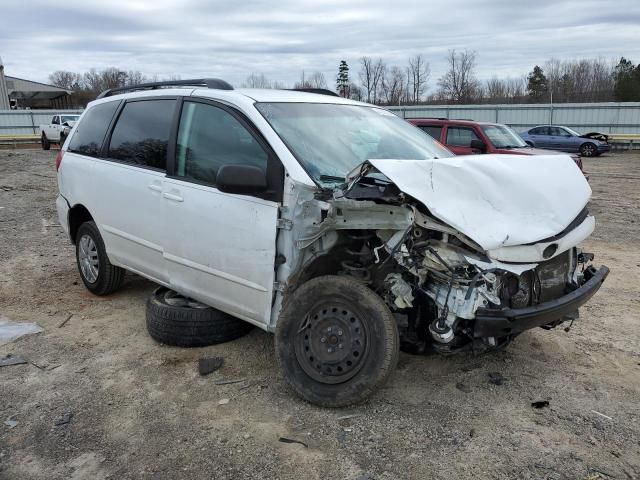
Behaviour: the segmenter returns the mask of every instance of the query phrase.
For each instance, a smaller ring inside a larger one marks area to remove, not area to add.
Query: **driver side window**
[[[183,106],[178,133],[176,156],[176,176],[182,177],[215,186],[218,170],[224,165],[246,165],[257,166],[266,172],[269,158],[267,153],[249,131],[232,115],[223,109],[212,105],[196,102],[186,101]]]

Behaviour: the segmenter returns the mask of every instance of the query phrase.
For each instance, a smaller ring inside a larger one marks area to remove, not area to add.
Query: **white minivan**
[[[590,266],[593,255],[580,251],[578,244],[593,232],[595,221],[586,208],[592,190],[570,157],[491,155],[456,157],[427,134],[382,108],[330,95],[286,90],[234,89],[224,81],[213,79],[152,83],[105,92],[85,109],[56,160],[59,188],[57,205],[60,221],[75,245],[81,281],[95,294],[106,295],[120,286],[126,269],[161,285],[149,301],[147,322],[153,338],[179,345],[200,345],[238,336],[249,323],[275,334],[276,353],[286,381],[302,398],[323,406],[342,406],[365,399],[388,378],[395,366],[399,350],[451,352],[500,349],[523,331],[536,327],[551,328],[577,317],[578,309],[599,289],[609,270]]]

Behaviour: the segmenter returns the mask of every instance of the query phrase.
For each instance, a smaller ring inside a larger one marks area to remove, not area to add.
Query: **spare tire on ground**
[[[160,287],[148,298],[146,306],[146,322],[148,331],[151,337],[163,344],[184,347],[198,347],[216,344],[234,340],[246,334],[252,329],[252,325],[218,310],[185,297],[165,287]]]

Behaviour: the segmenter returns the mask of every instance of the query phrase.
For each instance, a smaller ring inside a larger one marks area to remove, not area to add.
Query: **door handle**
[[[148,188],[154,191],[162,192],[162,186],[160,185],[154,184],[150,184],[149,183]]]
[[[180,196],[175,194],[164,192],[163,195],[163,197],[169,200],[175,201],[178,202],[183,202],[183,197]]]

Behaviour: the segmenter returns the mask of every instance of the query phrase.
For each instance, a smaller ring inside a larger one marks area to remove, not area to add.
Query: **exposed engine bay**
[[[330,192],[316,193],[312,199],[297,202],[296,211],[287,212],[292,220],[285,223],[290,231],[278,247],[283,257],[294,262],[282,262],[278,277],[287,276],[283,295],[315,276],[330,274],[346,275],[361,281],[383,298],[397,320],[403,349],[417,353],[432,350],[447,353],[469,350],[480,351],[501,348],[522,331],[537,326],[549,329],[578,317],[578,307],[595,293],[608,272],[605,266],[599,272],[590,264],[594,255],[580,251],[576,244],[592,232],[594,223],[585,206],[575,219],[554,235],[528,244],[482,246],[474,239],[438,218],[421,202],[404,192],[372,165],[365,165],[344,184]],[[585,291],[588,281],[598,284]]]

